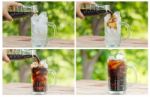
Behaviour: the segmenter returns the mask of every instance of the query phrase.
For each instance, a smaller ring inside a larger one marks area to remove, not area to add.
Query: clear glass
[[[128,38],[127,36],[128,39],[130,34],[130,29],[128,28],[130,28],[128,24],[124,22],[121,22],[120,12],[119,14],[119,12],[115,12],[113,15],[113,17],[111,14],[107,14],[104,19],[105,33],[105,37],[104,35],[105,41],[106,48],[107,47],[119,47],[121,42],[121,26],[123,25],[125,26],[127,30],[126,30],[128,34]]]
[[[118,53],[114,58],[114,56],[110,56],[108,59],[108,63],[107,61],[108,67],[108,83],[109,93],[112,94],[124,94],[126,93],[127,85],[126,76],[127,76],[126,72],[127,74],[127,69],[129,66],[127,65],[126,64],[124,56],[122,53]],[[134,71],[135,77],[135,83],[137,80],[137,73],[135,69],[134,68],[136,67],[132,66],[132,67],[130,66],[130,68]]]
[[[14,8],[10,7],[9,6],[8,12],[10,16],[14,19],[17,19],[25,17],[30,17],[34,14],[38,13],[38,10],[37,5],[29,6],[24,5],[22,6],[18,6]],[[5,20],[5,17],[2,18]]]
[[[54,29],[54,33],[55,33],[56,25],[54,23],[50,22],[48,22],[48,18],[46,12],[43,12],[39,15],[36,14],[31,17],[31,25],[32,39],[32,47],[45,47],[47,45],[48,39],[48,26],[52,27]]]
[[[32,79],[33,94],[39,95],[46,94],[46,93],[48,89],[48,75],[50,72],[53,76],[54,82],[56,82],[55,75],[54,71],[50,70],[48,70],[48,63],[47,65],[46,60],[41,61],[39,62],[41,63],[35,62],[31,64]]]
[[[94,10],[107,10],[105,11],[109,10],[110,12],[110,5],[105,5],[91,4],[83,4],[82,6],[81,4],[81,9],[85,9]]]
[[[116,59],[111,57],[110,59],[109,57],[108,64],[108,76],[109,80],[108,78],[109,93],[112,94],[124,94],[126,90],[126,65],[123,59]]]
[[[9,10],[9,12],[28,12],[37,13],[38,11],[37,5],[28,6],[26,5],[22,5],[24,6],[19,6],[14,9],[10,7]]]
[[[111,13],[110,6],[111,5],[105,5],[91,4],[83,4],[82,6],[81,4],[81,9],[80,9],[83,15],[86,16],[91,16],[95,15],[104,14]]]

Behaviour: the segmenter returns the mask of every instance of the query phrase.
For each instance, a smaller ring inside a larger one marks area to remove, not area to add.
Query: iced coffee
[[[32,75],[32,79],[33,89],[33,93],[38,94],[45,94],[47,90],[47,82],[48,78],[47,80],[48,76],[48,68],[44,66],[45,65],[37,62],[35,62],[31,65]]]
[[[126,87],[126,66],[124,60],[118,59],[109,59],[108,62],[108,74],[109,80],[108,78],[109,84],[109,88],[110,92],[117,93],[124,91],[125,91]]]

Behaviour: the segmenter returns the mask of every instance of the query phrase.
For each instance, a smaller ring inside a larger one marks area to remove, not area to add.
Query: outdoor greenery
[[[94,49],[88,49],[86,50],[77,50],[77,77],[76,75],[77,80],[85,79],[84,76],[90,76],[89,79],[98,80],[107,80],[107,60],[110,55],[114,55],[118,53],[116,52],[120,52],[124,53],[126,61],[126,65],[134,66],[136,68],[138,79],[137,78],[137,83],[147,83],[148,81],[148,51],[145,49],[135,49],[119,50],[113,49],[115,50],[106,50],[102,49],[98,50]],[[133,71],[130,67],[127,71],[127,78],[128,82],[135,82],[135,76]],[[84,68],[88,68],[86,69],[90,70],[85,73],[87,74],[84,74]],[[90,64],[90,66],[86,63],[89,63],[90,62],[95,64]],[[98,55],[98,58],[94,57]],[[86,67],[89,66],[89,68]],[[91,72],[91,77],[90,75]],[[86,59],[85,57],[86,55]],[[94,58],[94,62],[93,60]],[[85,63],[87,64],[84,64]]]
[[[74,35],[74,2],[21,2],[22,4],[30,6],[33,5],[37,5],[38,7],[39,12],[37,13],[40,14],[42,12],[47,12],[49,22],[54,22],[57,27],[57,31],[54,37],[53,31],[50,27],[49,30],[49,37],[52,37],[64,39],[73,39]],[[11,22],[4,21],[3,24],[3,36],[18,35],[26,35],[30,36],[32,32],[31,31],[30,21],[30,17],[23,17],[25,18],[16,19]]]
[[[102,2],[98,1],[100,2],[95,2],[98,3],[100,5],[110,5],[112,11],[114,12],[119,11],[121,15],[121,18],[122,22],[125,22],[129,24],[130,25],[131,33],[130,38],[141,39],[147,39],[148,27],[148,2]],[[101,15],[97,16],[88,16],[84,19],[77,18],[76,22],[77,26],[77,36],[92,35],[98,35],[103,36],[104,34],[104,20],[103,20],[105,15]],[[122,34],[124,38],[126,37],[128,33],[125,28],[125,27],[122,26]]]
[[[56,85],[73,86],[74,76],[74,54],[73,50],[58,50],[60,49],[54,50],[48,50],[42,49],[44,50],[37,50],[37,54],[41,60],[46,59],[47,61],[48,67],[49,65],[49,70],[52,70],[56,72]],[[33,61],[32,57],[31,59],[18,60],[12,61],[9,63],[3,63],[3,83],[23,82],[27,82],[30,83],[31,81],[31,67],[30,67]],[[54,83],[53,79],[49,80],[49,83],[54,84]],[[51,78],[53,78],[53,77],[50,73],[49,76]]]

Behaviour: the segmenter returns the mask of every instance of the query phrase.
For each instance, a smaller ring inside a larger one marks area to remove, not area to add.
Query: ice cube
[[[123,60],[124,60],[124,54],[123,53],[119,53],[116,55],[116,59]]]
[[[31,68],[35,68],[38,67],[38,63],[37,62],[34,62],[31,64]]]
[[[121,19],[120,14],[119,12],[114,12],[114,14],[113,15],[109,14],[106,15],[104,19],[105,19],[105,26],[109,27],[111,29],[115,29],[119,28]]]
[[[37,23],[39,18],[37,14],[34,14],[31,18],[31,23],[36,24]]]
[[[46,12],[42,12],[41,14],[40,12],[39,19],[39,23],[47,23],[48,21],[47,13]]]
[[[47,24],[48,21],[47,14],[46,12],[42,12],[42,13],[39,14],[41,15],[34,14],[31,18],[31,23],[38,25],[41,25],[45,23]]]
[[[48,68],[48,63],[47,65],[46,60],[42,60],[40,63],[42,67],[43,66],[44,68]]]

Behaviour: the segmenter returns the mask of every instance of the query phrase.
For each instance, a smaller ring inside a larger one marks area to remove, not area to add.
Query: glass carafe
[[[41,14],[39,15],[36,14],[31,17],[31,26],[32,38],[31,36],[32,40],[32,47],[45,47],[47,45],[48,41],[48,27],[52,27],[54,31],[53,33],[55,34],[56,30],[56,26],[53,22],[49,22],[48,19],[48,17],[46,12],[41,12],[43,13],[39,13]],[[52,33],[51,31],[50,33]]]
[[[127,68],[128,68],[132,69],[135,76],[135,82],[137,82],[137,72],[134,65],[129,65],[127,64],[123,54],[121,53],[119,53],[115,56],[110,55],[107,62],[108,72],[108,83],[109,93],[112,94],[124,94],[126,91],[127,87],[127,83],[126,79],[127,75]]]
[[[15,7],[15,9],[10,7],[8,11],[8,12],[12,17],[13,18],[19,18],[27,16],[32,16],[34,14],[38,13],[38,10],[37,5],[28,6],[25,5],[21,6]]]
[[[48,79],[52,79],[54,82],[54,86],[56,83],[56,79],[55,77],[56,75],[54,71],[48,68],[48,63],[47,65],[46,60],[43,60],[39,62],[33,62],[31,65],[32,80],[32,84],[33,94],[40,94],[38,95],[46,94],[46,93],[48,89],[49,83],[48,84]],[[50,76],[51,75],[53,76]]]
[[[82,12],[84,16],[90,16],[95,15],[104,14],[111,13],[110,6],[111,5],[105,5],[91,4],[83,4],[81,7],[81,12]]]
[[[7,56],[8,56],[10,60],[22,60],[23,59],[32,58],[36,57],[36,51],[35,50],[23,49],[11,49],[7,50]]]
[[[105,40],[105,43],[106,47],[119,47],[121,43],[122,37],[121,39],[122,35],[121,37],[122,31],[122,27],[123,25],[126,29],[127,36],[126,39],[128,39],[130,35],[130,27],[128,23],[124,22],[121,21],[121,17],[119,12],[115,12],[114,14],[107,14],[104,19],[104,23],[105,31],[104,30],[105,34],[105,38],[104,36]]]

